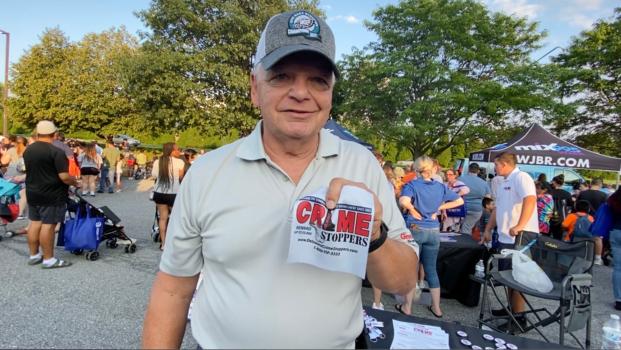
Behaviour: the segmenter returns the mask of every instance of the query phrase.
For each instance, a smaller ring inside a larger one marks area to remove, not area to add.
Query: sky
[[[133,12],[149,7],[151,0],[0,0],[0,29],[10,33],[10,65],[18,62],[20,58],[30,47],[39,43],[41,35],[46,28],[58,27],[73,41],[80,41],[85,34],[96,33],[123,25],[133,34],[147,30]],[[539,29],[547,31],[548,35],[542,48],[533,54],[533,59],[537,59],[558,46],[564,48],[569,45],[573,36],[578,36],[581,31],[591,28],[592,24],[599,19],[612,19],[614,7],[621,7],[619,0],[480,0],[492,10],[526,17],[530,20],[539,22]],[[362,48],[377,38],[374,33],[368,31],[364,25],[364,20],[373,20],[372,14],[375,9],[391,4],[396,4],[399,0],[321,0],[320,5],[326,12],[327,20],[336,36],[337,59],[352,52],[352,47]],[[4,72],[6,36],[0,34],[0,80],[4,83]],[[549,58],[561,52],[561,49],[556,49],[548,56],[543,58],[540,62],[547,62]]]

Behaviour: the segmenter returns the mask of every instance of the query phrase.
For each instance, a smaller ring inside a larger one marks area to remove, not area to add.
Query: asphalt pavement
[[[125,252],[122,245],[112,250],[101,243],[98,261],[87,261],[84,256],[77,256],[63,250],[57,250],[57,256],[73,262],[73,266],[61,269],[44,270],[37,266],[27,266],[28,250],[25,236],[4,238],[0,243],[0,348],[136,348],[140,347],[143,318],[152,282],[157,271],[160,254],[157,244],[151,240],[151,228],[154,222],[154,203],[147,198],[153,181],[145,180],[137,181],[125,180],[123,192],[111,194],[100,194],[87,200],[97,206],[107,206],[120,217],[128,236],[137,239],[137,251],[132,254]],[[601,348],[600,334],[602,325],[614,311],[611,283],[611,267],[595,266],[594,271],[594,287],[592,291],[593,311],[592,348]],[[465,307],[455,300],[443,299],[444,321],[451,321],[470,326],[477,326],[478,308]],[[182,348],[195,349],[196,344],[188,324]],[[414,315],[426,318],[433,317],[425,307],[416,304],[413,308]],[[384,294],[382,299],[387,311],[394,311],[394,297]],[[371,306],[372,294],[371,288],[362,288],[363,304]],[[559,327],[551,326],[545,329],[545,334],[556,340]],[[23,227],[26,223],[21,220],[7,225],[8,230]],[[541,339],[534,331],[524,336]],[[579,331],[578,338],[584,339],[584,331]],[[568,345],[576,345],[570,338]],[[4,232],[0,226],[0,236]]]

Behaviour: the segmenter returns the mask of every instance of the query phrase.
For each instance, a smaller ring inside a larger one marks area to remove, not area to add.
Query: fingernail
[[[336,205],[336,203],[332,200],[328,200],[326,203],[326,207],[329,209],[334,209]]]

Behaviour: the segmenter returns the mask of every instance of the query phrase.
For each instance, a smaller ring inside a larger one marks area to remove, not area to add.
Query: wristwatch
[[[370,242],[368,254],[369,252],[369,254],[376,250],[383,245],[386,240],[388,232],[388,228],[386,224],[382,221],[380,228],[380,236],[376,239]]]

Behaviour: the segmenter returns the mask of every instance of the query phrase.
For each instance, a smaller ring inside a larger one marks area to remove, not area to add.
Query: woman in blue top
[[[440,242],[438,233],[440,226],[438,219],[438,213],[442,210],[454,208],[464,204],[463,199],[445,185],[432,179],[434,168],[433,159],[427,156],[422,156],[415,160],[414,166],[418,175],[417,179],[408,183],[403,187],[399,203],[407,212],[406,223],[411,232],[413,237],[420,247],[420,260],[424,268],[432,299],[432,304],[429,308],[430,312],[439,318],[443,316],[440,306],[440,284],[436,269],[436,263]],[[406,314],[411,314],[411,307],[415,290],[412,290],[405,298],[405,304],[396,306],[399,311]]]

